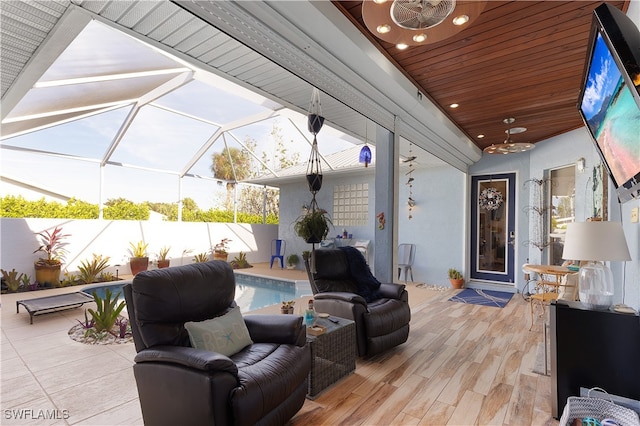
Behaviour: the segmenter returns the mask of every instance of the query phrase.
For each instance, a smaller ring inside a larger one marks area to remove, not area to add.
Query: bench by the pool
[[[75,292],[70,293],[16,301],[16,312],[19,313],[19,307],[20,305],[24,306],[30,316],[30,324],[33,324],[33,317],[39,315],[80,307],[85,303],[93,301],[93,297],[83,292]]]
[[[83,288],[83,291],[29,299],[20,300],[16,301],[16,311],[18,314],[20,305],[24,306],[30,316],[30,324],[33,324],[33,317],[37,315],[41,315],[60,311],[80,307],[85,303],[95,301],[91,293],[91,289],[105,286],[113,286],[113,282],[108,283],[97,283]],[[117,285],[122,286],[132,282],[129,280],[117,281]]]

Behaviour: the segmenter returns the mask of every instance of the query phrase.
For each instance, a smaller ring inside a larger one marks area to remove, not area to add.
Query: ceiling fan
[[[454,10],[456,5],[456,0],[394,0],[391,6],[390,14],[394,23],[403,28],[414,30],[430,28],[442,23]]]
[[[373,35],[385,41],[395,44],[397,48],[404,49],[410,46],[424,45],[434,43],[452,36],[469,26],[472,21],[478,17],[485,7],[487,0],[367,0],[362,2],[362,17],[365,25]]]

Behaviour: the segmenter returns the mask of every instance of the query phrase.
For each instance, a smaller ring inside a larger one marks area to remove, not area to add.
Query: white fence
[[[91,259],[93,253],[110,257],[110,266],[106,271],[116,274],[130,274],[129,253],[130,243],[147,242],[150,261],[155,261],[160,247],[171,246],[169,257],[172,265],[193,263],[193,257],[199,253],[210,252],[213,246],[225,237],[230,239],[229,261],[242,252],[246,253],[249,263],[269,262],[271,240],[278,237],[278,225],[267,225],[222,223],[145,221],[76,220],[72,219],[22,219],[0,218],[0,267],[5,270],[15,269],[18,273],[25,273],[35,279],[34,261],[45,253],[33,253],[40,245],[37,233],[46,230],[52,231],[56,226],[61,226],[64,234],[71,234],[66,240],[68,253],[62,271],[76,272],[81,262]]]

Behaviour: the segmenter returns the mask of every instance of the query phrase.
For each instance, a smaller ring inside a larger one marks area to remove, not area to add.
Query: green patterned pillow
[[[199,322],[186,322],[184,325],[189,334],[191,345],[195,348],[207,350],[220,353],[227,356],[233,355],[252,343],[249,333],[241,313],[239,307],[235,307],[226,314],[222,316]]]

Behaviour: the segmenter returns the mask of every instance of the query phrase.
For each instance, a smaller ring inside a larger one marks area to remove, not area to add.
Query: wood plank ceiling
[[[505,141],[507,125],[502,121],[510,116],[516,119],[512,127],[525,127],[528,131],[512,135],[512,141],[535,143],[583,126],[576,104],[580,88],[592,18],[592,12],[602,1],[488,1],[482,13],[468,28],[445,40],[423,46],[411,46],[405,50],[399,50],[394,45],[376,38],[366,28],[362,20],[362,1],[334,1],[334,5],[339,9],[410,79],[433,101],[481,148]],[[629,0],[608,2],[626,13]],[[454,103],[460,104],[455,110],[448,106]]]

